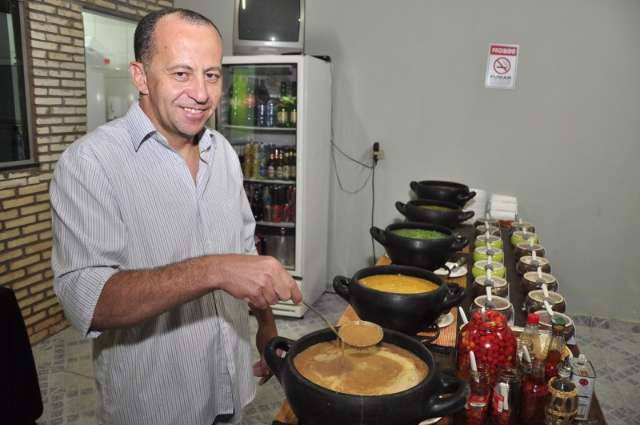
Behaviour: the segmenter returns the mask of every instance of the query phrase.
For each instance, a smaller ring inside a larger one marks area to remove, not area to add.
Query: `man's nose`
[[[207,84],[205,80],[204,76],[198,76],[193,79],[191,84],[189,96],[195,100],[196,102],[201,104],[206,103],[209,99],[209,95],[207,89]]]

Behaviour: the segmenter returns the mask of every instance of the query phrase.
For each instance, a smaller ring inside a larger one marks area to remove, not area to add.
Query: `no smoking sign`
[[[494,88],[513,89],[515,85],[517,62],[519,51],[519,45],[495,44],[491,44],[489,50],[489,54],[486,71],[485,82],[485,87],[490,88]]]

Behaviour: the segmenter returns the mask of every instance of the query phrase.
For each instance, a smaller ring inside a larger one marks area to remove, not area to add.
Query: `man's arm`
[[[248,255],[211,255],[187,260],[174,264],[151,270],[131,271],[120,271],[111,276],[102,289],[94,313],[91,329],[100,330],[133,326],[158,315],[176,306],[197,298],[213,290],[224,290],[236,298],[244,300],[257,308],[253,311],[260,311],[259,323],[269,324],[270,310],[265,309],[281,300],[292,300],[297,303],[301,301],[302,296],[295,282],[278,261],[271,257]]]

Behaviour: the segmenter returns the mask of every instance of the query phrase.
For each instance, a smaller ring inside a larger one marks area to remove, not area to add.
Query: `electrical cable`
[[[371,220],[371,229],[374,225],[374,221],[375,201],[375,169],[377,165],[378,159],[374,160],[374,165],[372,169],[372,177],[371,181],[372,195]],[[374,266],[376,264],[376,260],[375,245],[373,235],[371,235],[372,251],[372,262]]]

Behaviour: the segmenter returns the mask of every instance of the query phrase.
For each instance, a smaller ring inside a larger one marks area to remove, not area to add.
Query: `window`
[[[15,165],[20,165],[31,158],[29,123],[24,63],[23,59],[21,13],[22,6],[15,0],[0,0],[0,94],[0,146],[0,167]]]

